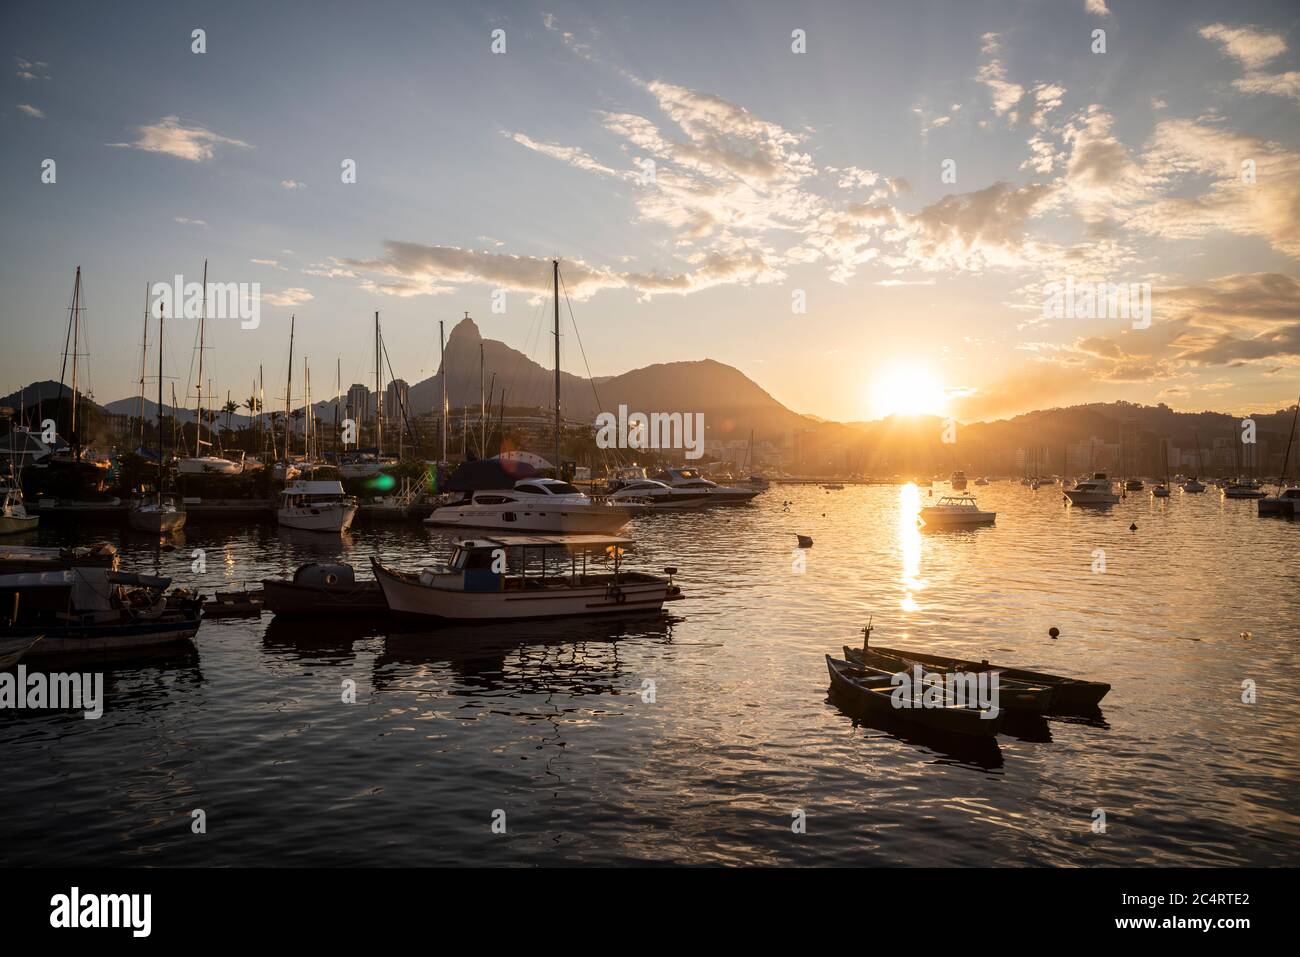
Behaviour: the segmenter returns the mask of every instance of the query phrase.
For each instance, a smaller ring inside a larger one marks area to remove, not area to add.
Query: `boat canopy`
[[[297,480],[286,486],[281,494],[292,495],[332,495],[341,496],[345,494],[342,483],[338,481],[315,481]]]
[[[580,550],[611,547],[626,548],[634,544],[634,539],[623,537],[592,534],[576,534],[557,537],[519,534],[521,535],[499,535],[462,540],[458,540],[454,543],[456,547],[467,550],[487,550],[499,548],[539,548]]]

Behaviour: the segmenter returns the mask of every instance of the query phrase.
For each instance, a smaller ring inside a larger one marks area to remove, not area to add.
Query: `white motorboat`
[[[176,502],[174,496],[166,495],[159,495],[152,499],[144,499],[134,504],[127,515],[131,528],[160,535],[166,535],[179,530],[185,525],[187,514]]]
[[[234,461],[217,456],[211,455],[181,458],[177,463],[178,472],[182,474],[198,474],[237,475],[242,473],[244,466],[242,455],[240,461]]]
[[[528,535],[500,535],[456,542],[450,562],[411,573],[388,568],[372,557],[372,565],[390,612],[449,620],[476,621],[570,617],[659,612],[666,601],[681,600],[682,592],[672,581],[676,569],[665,568],[666,578],[622,569],[622,554],[633,540],[603,535],[581,535],[556,538]],[[589,557],[598,554],[611,569],[589,572]]]
[[[698,470],[687,468],[668,468],[657,473],[654,478],[675,489],[685,490],[708,496],[710,503],[721,504],[736,504],[748,502],[761,493],[762,489],[726,486],[720,485],[705,478]]]
[[[2,498],[0,505],[0,535],[18,533],[32,530],[38,526],[39,516],[29,516],[20,491],[17,487],[2,487],[0,491]]]
[[[1119,503],[1120,497],[1114,490],[1113,484],[1105,472],[1096,472],[1091,479],[1085,479],[1078,482],[1074,488],[1065,490],[1064,495],[1072,505],[1110,505]]]
[[[606,478],[606,488],[611,494],[631,482],[646,480],[648,476],[645,467],[625,466],[611,469]]]
[[[918,520],[927,527],[946,527],[978,525],[995,523],[996,512],[980,510],[973,496],[969,495],[942,496],[938,504],[921,508]]]
[[[986,486],[989,484],[989,480],[985,477],[980,477],[975,480],[974,484],[977,486]]]
[[[345,494],[341,483],[337,481],[312,481],[298,480],[287,485],[280,494],[277,519],[281,526],[295,529],[339,533],[349,528],[358,510],[357,499]]]
[[[478,490],[468,493],[461,500],[439,507],[425,520],[425,524],[529,532],[612,534],[622,529],[638,510],[634,506],[599,503],[570,484],[554,479],[532,477],[515,482],[513,488]]]
[[[949,480],[951,488],[956,491],[964,491],[967,486],[967,478],[964,471],[958,470],[952,473]]]
[[[381,456],[376,452],[341,453],[338,460],[338,472],[342,479],[355,479],[372,477],[399,464],[398,458],[390,456]]]
[[[696,509],[708,504],[710,496],[687,489],[678,489],[653,479],[639,479],[623,483],[618,489],[607,496],[608,501],[617,504],[633,505],[654,509]]]
[[[1181,485],[1182,492],[1189,493],[1201,493],[1206,490],[1206,486],[1195,477],[1191,477]]]

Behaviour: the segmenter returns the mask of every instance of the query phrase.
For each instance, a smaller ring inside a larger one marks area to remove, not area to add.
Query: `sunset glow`
[[[871,393],[871,417],[879,418],[895,415],[944,415],[947,411],[947,398],[943,385],[925,365],[909,363],[899,363],[889,367],[884,376],[874,383]]]

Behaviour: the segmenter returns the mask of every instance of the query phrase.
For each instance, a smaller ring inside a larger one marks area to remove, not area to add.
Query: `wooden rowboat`
[[[826,661],[831,682],[831,695],[844,705],[869,713],[907,721],[926,726],[941,732],[981,737],[995,737],[1000,723],[1000,717],[985,717],[987,711],[972,706],[949,704],[938,707],[895,708],[889,674],[869,673],[845,660],[836,659],[826,654]]]
[[[1021,669],[991,665],[987,660],[979,662],[939,655],[872,645],[870,649],[874,653],[911,662],[916,662],[945,671],[958,670],[971,672],[998,671],[1000,683],[1008,679],[1052,689],[1051,713],[1076,713],[1094,710],[1111,689],[1110,684]]]
[[[1004,673],[995,669],[987,669],[990,674],[996,674],[998,679],[998,707],[1007,709],[1042,714],[1050,713],[1052,708],[1053,687],[1008,678]],[[926,673],[945,673],[964,670],[941,668],[911,659],[882,653],[871,647],[864,656],[863,650],[844,646],[845,658],[853,664],[883,671],[890,674],[902,671],[910,673],[918,663]],[[969,673],[978,673],[967,669],[963,669]]]

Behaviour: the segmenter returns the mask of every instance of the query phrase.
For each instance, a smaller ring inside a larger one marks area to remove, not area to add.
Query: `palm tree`
[[[226,431],[229,432],[231,428],[231,417],[241,406],[233,400],[228,400],[223,406],[221,411],[226,415]]]

